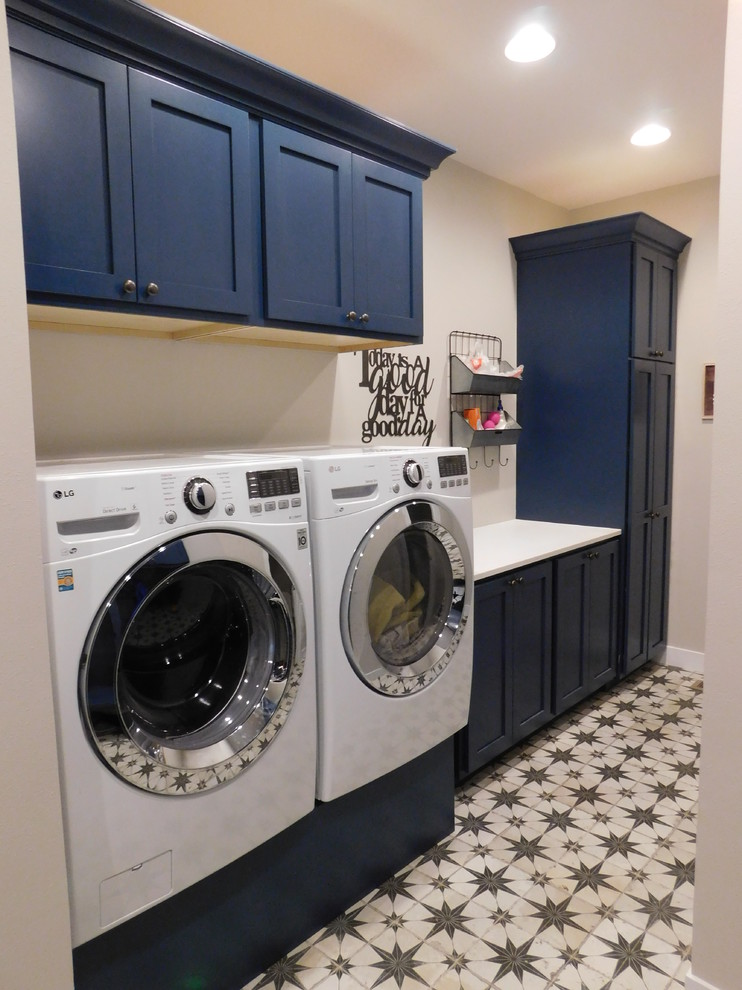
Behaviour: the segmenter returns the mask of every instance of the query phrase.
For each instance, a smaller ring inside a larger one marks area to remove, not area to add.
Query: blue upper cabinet
[[[263,122],[265,286],[265,314],[269,319],[336,326],[347,325],[346,317],[353,308],[353,217],[352,152],[269,122]]]
[[[248,315],[253,307],[254,263],[251,252],[249,118],[245,111],[149,75],[11,20],[10,32],[28,291],[56,295],[216,313]]]
[[[129,73],[134,202],[136,226],[137,292],[139,300],[166,307],[179,307],[216,313],[251,314],[255,262],[253,256],[250,193],[250,121],[246,111],[130,68]]]
[[[422,181],[454,150],[189,27],[135,0],[6,0],[15,102],[28,298],[34,304],[112,311],[120,315],[109,322],[127,332],[129,315],[158,315],[202,322],[197,335],[237,327],[242,339],[260,339],[255,328],[287,329],[324,331],[330,347],[344,347],[348,337],[363,346],[422,340]],[[163,325],[148,322],[146,332],[159,333]]]
[[[124,283],[135,276],[134,222],[132,192],[127,75],[126,66],[11,20],[9,26],[19,162],[27,290],[96,298],[124,298]]]
[[[263,123],[265,316],[268,320],[344,329],[389,337],[418,338],[422,336],[422,182],[421,178],[370,160],[348,150],[271,122]]]
[[[648,245],[635,244],[633,261],[635,274],[633,303],[634,313],[632,349],[632,357],[675,361],[675,332],[677,309],[677,262],[673,257]]]

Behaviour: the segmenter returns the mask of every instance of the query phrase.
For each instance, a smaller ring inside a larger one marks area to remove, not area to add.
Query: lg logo
[[[74,490],[55,490],[53,493],[53,497],[58,500],[63,498],[74,497]]]

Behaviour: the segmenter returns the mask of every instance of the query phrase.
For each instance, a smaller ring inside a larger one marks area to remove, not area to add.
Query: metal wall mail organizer
[[[495,336],[454,330],[449,337],[450,392],[450,425],[451,445],[467,447],[471,452],[471,448],[516,444],[521,430],[519,424],[502,408],[501,395],[518,393],[522,385],[522,369],[515,369],[502,358],[502,340]],[[488,462],[483,451],[484,464],[491,467],[495,460]],[[509,461],[500,458],[499,462],[503,467]],[[479,462],[473,462],[471,467],[476,468]]]

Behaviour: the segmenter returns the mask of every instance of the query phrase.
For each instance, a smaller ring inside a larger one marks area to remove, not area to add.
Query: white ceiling
[[[524,0],[210,0],[155,0],[151,5],[257,56],[456,148],[458,161],[566,208],[575,208],[719,174],[723,63],[727,0],[557,0],[538,6]],[[539,13],[558,41],[555,53],[543,62],[521,65],[508,62],[501,53],[515,27]],[[636,148],[629,143],[631,132],[651,119],[667,124],[673,133],[669,143],[652,148]]]

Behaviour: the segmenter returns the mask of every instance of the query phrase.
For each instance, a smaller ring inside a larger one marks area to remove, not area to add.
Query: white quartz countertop
[[[516,519],[474,528],[473,556],[475,581],[484,578],[612,538],[620,535],[621,531],[617,529]]]

